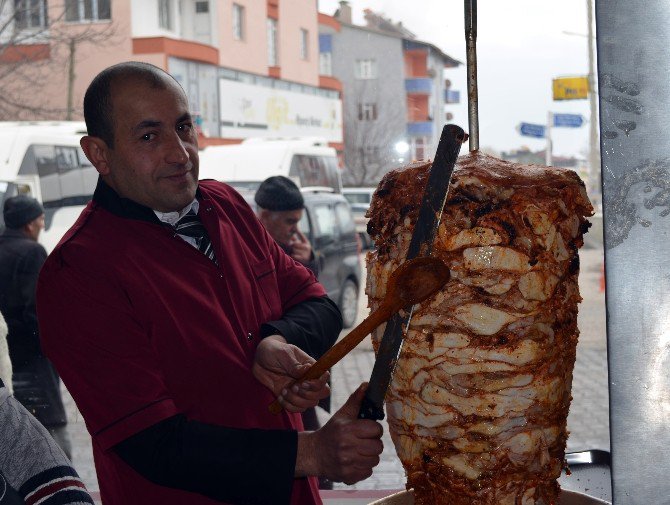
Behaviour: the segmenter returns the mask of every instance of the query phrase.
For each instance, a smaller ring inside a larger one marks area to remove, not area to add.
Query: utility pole
[[[553,157],[553,144],[551,134],[553,123],[553,114],[550,110],[547,113],[547,122],[545,130],[546,147],[545,154],[545,166],[551,166],[553,162],[552,155]]]
[[[596,207],[599,207],[601,200],[601,169],[598,134],[599,120],[597,112],[597,99],[595,81],[596,74],[595,73],[594,50],[595,38],[593,31],[593,0],[587,0],[587,18],[588,30],[587,34],[588,52],[588,73],[590,113],[589,130],[589,180],[591,195],[596,196]]]
[[[67,93],[67,105],[66,120],[70,121],[73,117],[74,105],[73,96],[74,92],[75,72],[75,57],[76,43],[74,38],[70,38],[68,42],[69,55],[68,56],[68,70]]]

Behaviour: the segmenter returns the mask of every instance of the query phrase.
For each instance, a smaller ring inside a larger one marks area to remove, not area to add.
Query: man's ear
[[[108,163],[109,148],[104,140],[98,137],[90,136],[85,136],[80,139],[80,144],[87,158],[96,169],[100,175],[108,175],[110,172],[110,167]]]

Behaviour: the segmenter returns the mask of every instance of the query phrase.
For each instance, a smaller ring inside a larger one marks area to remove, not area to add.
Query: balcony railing
[[[407,134],[410,136],[432,136],[434,128],[434,123],[431,121],[422,121],[420,122],[409,122],[407,128]]]
[[[410,78],[405,80],[405,89],[407,93],[422,94],[431,94],[433,87],[433,83],[431,78]]]

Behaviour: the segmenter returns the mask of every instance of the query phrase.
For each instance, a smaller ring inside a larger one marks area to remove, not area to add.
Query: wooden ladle
[[[389,319],[395,313],[405,307],[409,307],[425,300],[439,290],[450,279],[450,272],[448,266],[441,259],[434,257],[419,257],[406,261],[391,274],[388,282],[386,294],[379,307],[331,348],[318,360],[298,379],[289,384],[287,389],[297,383],[318,378],[338,362],[353,349],[369,334],[378,326]],[[279,413],[282,409],[281,404],[276,400],[268,407],[272,413]]]

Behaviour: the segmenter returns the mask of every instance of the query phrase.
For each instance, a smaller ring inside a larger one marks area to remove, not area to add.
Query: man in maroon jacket
[[[373,421],[356,419],[362,388],[317,432],[303,432],[299,413],[328,394],[327,375],[296,388],[286,386],[332,344],[341,328],[341,316],[312,274],[287,256],[264,229],[242,197],[225,184],[198,180],[197,139],[185,94],[176,81],[162,70],[144,63],[123,63],[104,70],[91,82],[83,102],[88,134],[81,142],[84,151],[101,176],[92,201],[47,260],[39,278],[37,304],[43,346],[81,410],[91,434],[102,499],[106,505],[236,503],[240,504],[320,504],[315,475],[351,484],[370,475],[381,454],[381,426]],[[279,415],[269,414],[268,405],[278,397],[285,410]]]

